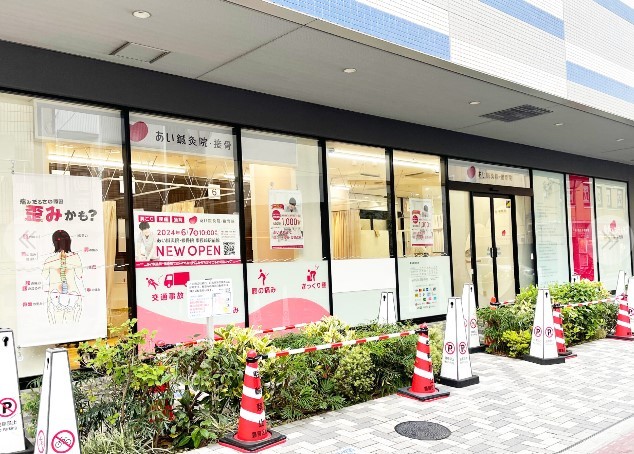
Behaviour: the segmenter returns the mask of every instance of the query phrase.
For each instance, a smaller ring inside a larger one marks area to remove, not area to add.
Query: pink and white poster
[[[298,190],[269,190],[269,208],[270,243],[271,249],[303,249],[304,245],[303,230],[302,201],[301,192]]]
[[[329,314],[329,300],[328,263],[324,261],[302,261],[294,262],[249,263],[247,267],[249,302],[249,320],[250,326],[260,326],[264,328],[269,328],[277,326],[316,321]]]
[[[412,247],[433,246],[433,204],[432,199],[423,199],[409,198],[410,208],[410,221],[411,243]]]
[[[573,274],[578,274],[582,279],[595,280],[595,274],[594,240],[593,235],[593,216],[591,198],[591,179],[587,177],[572,175],[568,175],[568,179],[570,219],[571,227],[571,247],[573,266]]]
[[[232,288],[227,290],[234,297],[232,313],[217,318],[216,324],[242,323],[245,315],[241,312],[243,307],[242,270],[240,259],[239,216],[223,214],[144,212],[134,212],[138,327],[158,332],[155,340],[168,343],[177,342],[206,334],[205,319],[191,321],[188,305],[188,286],[190,282],[212,279],[230,280]]]
[[[13,182],[15,254],[18,345],[25,347],[86,340],[105,336],[107,327],[103,205],[101,179],[88,177],[53,175],[13,175]]]

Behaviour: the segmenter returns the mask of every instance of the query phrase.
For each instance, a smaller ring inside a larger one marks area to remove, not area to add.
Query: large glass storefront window
[[[556,283],[566,282],[570,279],[568,245],[568,235],[566,221],[566,208],[564,178],[563,174],[539,171],[533,171],[533,182],[535,217],[535,227],[538,283],[541,287]]]
[[[592,178],[574,175],[567,175],[568,204],[571,260],[571,267],[574,273],[582,279],[597,280],[596,245],[596,235],[594,222],[593,189]]]
[[[320,150],[316,140],[250,131],[242,133],[243,175],[245,202],[249,321],[251,326],[271,327],[319,320],[329,313],[328,261],[323,256],[321,221],[321,203],[323,199],[320,189],[322,174],[320,166]]]
[[[135,246],[137,313],[139,327],[158,331],[155,340],[170,343],[206,335],[206,312],[195,309],[201,307],[197,292],[213,296],[211,307],[215,325],[244,322],[243,272],[240,257],[239,219],[235,188],[234,165],[235,140],[230,128],[207,124],[143,115],[130,115],[131,165],[133,176],[134,217],[132,224]]]
[[[395,304],[396,281],[394,259],[390,258],[391,212],[388,201],[388,164],[385,150],[330,141],[327,145],[327,154],[330,206],[330,219],[334,315],[340,317],[349,323],[356,324],[377,320],[381,299],[384,295],[391,303]]]
[[[400,315],[401,319],[435,316],[445,314],[447,301],[451,294],[450,259],[446,252],[446,247],[443,187],[440,158],[416,153],[394,151],[393,156],[395,198],[397,218],[397,244]]]
[[[0,325],[12,327],[15,331],[19,354],[20,376],[41,374],[44,348],[52,344],[63,344],[108,336],[110,329],[128,319],[127,280],[123,265],[125,248],[119,238],[125,238],[125,227],[118,221],[125,218],[125,199],[119,183],[123,170],[121,117],[119,112],[11,95],[0,94],[0,236],[5,239],[0,246],[0,279],[3,290],[0,313]],[[70,349],[72,366],[77,367],[76,350]]]
[[[631,254],[627,184],[623,182],[595,179],[595,188],[596,216],[599,271],[601,281],[608,290],[615,290],[619,271],[622,270],[631,276]]]

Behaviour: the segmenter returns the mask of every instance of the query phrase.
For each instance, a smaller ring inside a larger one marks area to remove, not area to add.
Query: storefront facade
[[[130,318],[138,318],[138,327],[157,331],[155,341],[174,342],[205,334],[205,319],[197,309],[196,292],[213,292],[217,323],[269,327],[313,321],[331,313],[356,326],[377,319],[381,297],[395,298],[398,319],[436,320],[445,317],[447,297],[460,294],[463,283],[474,282],[479,306],[512,299],[521,287],[568,281],[573,274],[602,282],[613,291],[619,269],[631,274],[630,166],[470,135],[345,111],[2,42],[0,55],[16,69],[0,73],[1,202],[3,240],[2,278],[5,295],[0,323],[15,328],[20,348],[22,377],[37,374],[44,347],[112,335],[112,329]],[[47,75],[28,70],[41,61],[47,62]],[[80,81],[65,74],[83,74]]]

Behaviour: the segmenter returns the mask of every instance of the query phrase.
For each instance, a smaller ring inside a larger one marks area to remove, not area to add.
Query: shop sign
[[[145,117],[131,116],[130,123],[130,140],[133,147],[147,149],[181,153],[194,155],[224,157],[233,160],[234,152],[234,137],[230,129],[209,127],[192,123],[186,123],[153,117],[149,119]]]
[[[302,198],[300,190],[273,190],[272,188],[269,192],[269,215],[270,237],[270,245],[271,249],[301,249],[304,247],[302,206]]]
[[[92,339],[106,335],[106,298],[103,209],[101,180],[97,178],[61,175],[13,175],[14,248],[15,252],[17,316],[18,327],[17,333],[20,346],[36,346]]]
[[[530,175],[528,170],[508,167],[471,162],[450,159],[448,162],[449,180],[453,181],[492,185],[527,188],[530,188]]]

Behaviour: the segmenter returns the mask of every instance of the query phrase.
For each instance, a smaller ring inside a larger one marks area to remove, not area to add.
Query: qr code
[[[234,255],[235,253],[235,242],[225,242],[223,243],[224,251],[224,255]]]

